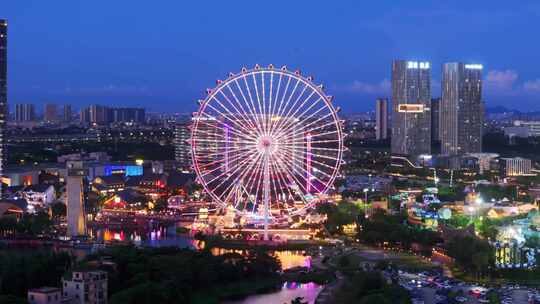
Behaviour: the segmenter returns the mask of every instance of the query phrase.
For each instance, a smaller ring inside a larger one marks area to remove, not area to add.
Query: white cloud
[[[380,83],[371,83],[355,80],[351,84],[340,86],[336,86],[336,89],[341,91],[348,92],[358,93],[375,94],[389,94],[391,90],[391,82],[387,79],[383,79]]]
[[[512,91],[516,82],[518,78],[518,74],[513,70],[490,70],[487,74],[484,83],[487,91],[491,91],[502,92],[500,91],[510,92]]]
[[[523,89],[528,92],[540,92],[540,78],[537,79],[528,81],[526,81],[523,85]]]

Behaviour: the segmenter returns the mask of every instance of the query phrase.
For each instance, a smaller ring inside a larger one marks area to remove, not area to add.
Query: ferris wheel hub
[[[260,153],[271,154],[276,150],[277,144],[276,140],[273,137],[266,135],[259,137],[257,143],[257,147]]]

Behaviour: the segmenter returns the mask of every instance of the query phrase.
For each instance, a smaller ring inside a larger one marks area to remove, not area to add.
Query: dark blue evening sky
[[[298,68],[326,86],[328,94],[336,95],[336,102],[347,112],[373,109],[375,96],[389,96],[390,62],[394,58],[431,60],[433,67],[433,95],[438,96],[440,89],[440,66],[445,61],[462,61],[484,64],[485,98],[488,106],[502,105],[523,110],[540,110],[540,1],[442,1],[291,1],[273,1],[89,0],[1,0],[0,18],[8,18],[9,24],[9,103],[30,102],[40,105],[46,102],[71,103],[78,107],[91,103],[142,106],[158,111],[190,111],[195,109],[195,100],[204,96],[204,90],[231,71],[237,71],[243,66],[266,65],[270,63]]]

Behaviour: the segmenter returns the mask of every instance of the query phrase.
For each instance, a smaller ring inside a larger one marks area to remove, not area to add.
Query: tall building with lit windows
[[[431,93],[431,66],[430,62],[424,62],[400,60],[394,60],[392,64],[392,131],[391,150],[393,155],[403,156],[414,162],[418,161],[418,156],[426,154],[431,154],[431,115],[430,111]]]
[[[482,151],[483,102],[482,101],[482,65],[476,64],[467,64],[459,62],[447,63],[443,65],[442,86],[442,97],[440,105],[440,126],[441,154],[448,156],[457,156],[468,153],[478,153]]]
[[[2,176],[3,172],[4,163],[6,158],[6,153],[4,141],[4,136],[7,117],[7,49],[7,21],[0,19],[0,176]],[[0,198],[3,193],[1,185],[0,186]]]
[[[15,109],[15,121],[20,122],[25,122],[34,121],[35,119],[35,108],[33,104],[16,104]]]
[[[386,139],[388,134],[388,98],[378,98],[376,101],[376,113],[375,111],[376,119],[376,139],[379,140]]]
[[[190,168],[192,162],[191,157],[191,147],[189,142],[191,137],[191,132],[189,128],[191,122],[177,122],[175,125],[174,141],[175,147],[175,159],[182,167],[186,168]]]

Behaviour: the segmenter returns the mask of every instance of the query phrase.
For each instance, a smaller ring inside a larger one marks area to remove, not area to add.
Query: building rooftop
[[[28,292],[37,293],[50,293],[61,292],[60,288],[54,287],[41,287],[39,288],[29,289]]]
[[[51,187],[55,188],[51,185],[47,184],[37,184],[35,185],[31,185],[27,186],[22,190],[25,191],[40,192],[44,192],[48,190]]]

